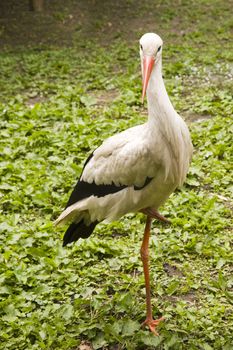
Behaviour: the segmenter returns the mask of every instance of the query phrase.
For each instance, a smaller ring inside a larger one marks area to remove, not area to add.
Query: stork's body
[[[140,40],[141,47],[140,52],[143,77],[143,96],[147,93],[148,111],[148,120],[143,124],[124,131],[109,138],[98,148],[93,153],[86,162],[81,176],[69,200],[65,210],[55,222],[71,222],[64,238],[65,245],[82,237],[88,237],[94,229],[97,223],[103,221],[110,222],[118,219],[126,213],[142,211],[148,216],[144,239],[141,252],[146,280],[147,298],[147,318],[146,323],[154,333],[157,322],[152,319],[150,300],[148,261],[148,246],[151,217],[156,217],[163,220],[164,218],[158,214],[158,209],[173,191],[184,182],[191,158],[192,150],[192,145],[188,129],[184,121],[175,111],[170,101],[165,88],[162,76],[162,39],[154,33],[147,33]]]

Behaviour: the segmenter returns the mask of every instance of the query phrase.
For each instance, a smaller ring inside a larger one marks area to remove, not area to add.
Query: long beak
[[[151,73],[155,62],[153,57],[149,56],[144,56],[143,61],[143,82],[142,99],[142,103],[144,102],[144,98],[146,93],[147,88]]]

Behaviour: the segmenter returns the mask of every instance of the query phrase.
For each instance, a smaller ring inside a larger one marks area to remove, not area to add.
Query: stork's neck
[[[165,177],[180,185],[182,184],[186,176],[192,152],[192,146],[189,132],[185,123],[179,116],[174,109],[166,91],[162,75],[162,63],[160,58],[159,62],[155,63],[149,82],[147,90],[148,114],[148,124],[147,124],[155,142],[162,142],[163,148],[161,151],[163,154],[162,159],[165,160],[164,166],[165,170]],[[157,133],[156,137],[153,136]]]
[[[163,131],[167,130],[168,125],[172,126],[173,123],[175,123],[176,113],[172,105],[167,93],[164,83],[162,75],[162,59],[160,59],[154,66],[149,82],[147,90],[148,114],[148,121],[151,127],[155,126],[160,127]]]

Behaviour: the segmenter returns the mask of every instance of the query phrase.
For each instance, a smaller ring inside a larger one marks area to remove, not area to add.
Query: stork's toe
[[[156,327],[160,324],[159,323],[164,320],[164,317],[162,317],[160,318],[155,320],[151,318],[146,318],[146,320],[142,323],[142,327],[147,326],[148,326],[151,332],[155,334],[154,335],[158,336],[160,334],[156,331]]]

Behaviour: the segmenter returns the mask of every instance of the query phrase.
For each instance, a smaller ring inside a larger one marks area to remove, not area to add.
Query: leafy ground
[[[65,48],[58,45],[59,31],[53,45],[32,45],[29,39],[28,46],[13,48],[9,32],[8,48],[1,53],[0,102],[1,124],[1,193],[0,232],[1,252],[0,349],[93,349],[187,349],[191,350],[232,349],[233,317],[232,299],[233,283],[231,267],[232,259],[231,200],[232,188],[230,172],[232,168],[232,89],[233,55],[230,45],[233,23],[229,15],[232,3],[223,1],[184,1],[155,3],[144,1],[137,16],[133,10],[138,4],[132,1],[126,2],[126,9],[121,19],[123,24],[130,12],[128,28],[113,34],[119,18],[108,13],[99,22],[91,21],[90,26],[92,40],[87,40],[86,14],[83,20],[83,29],[72,33],[72,45]],[[99,226],[91,238],[64,249],[61,245],[64,229],[54,229],[52,222],[63,208],[87,155],[109,135],[144,121],[146,110],[140,103],[141,83],[137,39],[148,29],[162,34],[165,41],[163,56],[166,85],[174,105],[189,123],[195,150],[194,157],[186,185],[175,193],[161,210],[173,223],[169,228],[154,221],[151,242],[151,269],[153,310],[155,317],[163,314],[166,320],[160,327],[160,336],[156,337],[139,327],[145,316],[145,300],[144,281],[139,253],[145,218],[141,215],[128,215],[117,223]],[[54,16],[61,21],[72,8]],[[107,22],[110,29],[109,36],[102,24]],[[131,40],[127,40],[127,29]],[[106,46],[107,37],[111,42]]]

